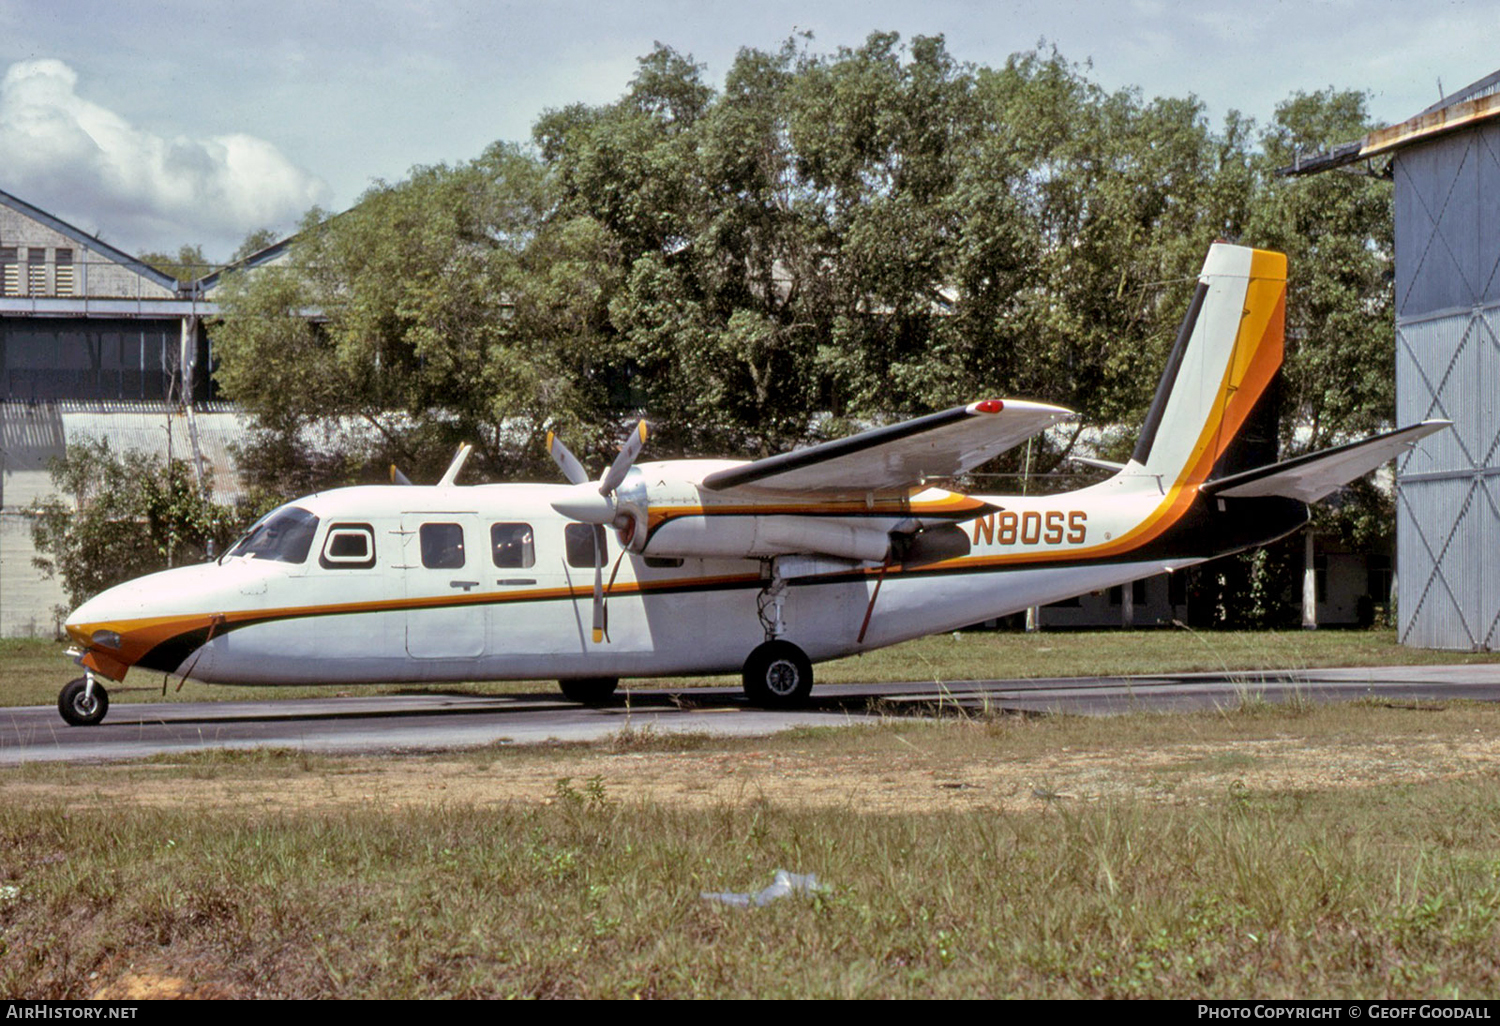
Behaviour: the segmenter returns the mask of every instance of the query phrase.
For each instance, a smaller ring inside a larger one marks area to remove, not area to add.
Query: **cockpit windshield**
[[[252,527],[228,555],[300,564],[306,560],[319,522],[316,516],[301,507],[287,506],[272,512]]]

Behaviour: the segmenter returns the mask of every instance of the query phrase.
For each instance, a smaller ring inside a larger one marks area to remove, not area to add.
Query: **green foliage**
[[[1262,133],[1255,161],[1259,183],[1246,231],[1255,244],[1287,252],[1289,264],[1284,404],[1281,433],[1283,458],[1349,441],[1394,427],[1394,222],[1391,184],[1384,178],[1353,170],[1330,172],[1303,178],[1277,178],[1274,169],[1291,165],[1295,156],[1359,138],[1373,128],[1363,94],[1329,89],[1314,93],[1297,93],[1277,107],[1273,123]],[[1328,501],[1312,506],[1313,529],[1362,551],[1389,550],[1394,530],[1394,497],[1367,481],[1356,482]],[[1281,590],[1295,590],[1290,577],[1301,570],[1301,561],[1283,560]]]
[[[546,217],[553,203],[540,163],[513,146],[497,145],[467,165],[418,168],[407,182],[374,186],[354,209],[333,219],[313,210],[290,264],[227,277],[223,321],[214,331],[222,393],[242,404],[273,437],[260,443],[262,450],[306,446],[308,428],[332,425],[324,466],[380,468],[394,460],[414,477],[437,474],[461,440],[476,443],[479,472],[496,476],[537,469],[545,421],[593,413],[599,388],[591,380],[590,328],[602,315],[601,285],[589,276],[601,241],[588,225]],[[316,323],[303,316],[311,308],[323,315]]]
[[[532,150],[498,143],[470,163],[416,169],[405,182],[376,185],[353,210],[332,219],[313,211],[290,264],[230,281],[215,338],[221,389],[252,412],[265,432],[248,462],[266,488],[380,477],[394,460],[410,475],[435,477],[459,441],[476,441],[478,477],[552,476],[540,439],[552,427],[597,468],[635,415],[653,419],[653,455],[759,455],[992,394],[1042,398],[1080,411],[1077,432],[1140,422],[1210,242],[1222,237],[1287,251],[1291,260],[1284,449],[1311,449],[1388,426],[1393,412],[1390,377],[1392,224],[1389,183],[1345,174],[1277,179],[1296,151],[1356,138],[1369,127],[1363,95],[1332,90],[1292,96],[1263,130],[1235,111],[1214,127],[1195,98],[1145,98],[1136,90],[1108,91],[1054,50],[1037,48],[990,68],[956,62],[941,38],[874,33],[859,47],[818,54],[804,35],[771,50],[742,49],[716,91],[693,58],[658,44],[617,102],[549,110],[535,123]],[[1366,488],[1319,521],[1319,529],[1378,542],[1390,519],[1389,501]],[[1079,435],[1003,455],[990,471],[1053,472]],[[1115,433],[1116,457],[1128,452],[1131,432]],[[1256,603],[1285,589],[1263,580]]]
[[[249,232],[230,258],[231,263],[253,255],[271,246],[280,241],[280,236],[269,228],[262,227]]]
[[[180,460],[167,461],[136,451],[117,453],[103,439],[71,444],[65,454],[51,464],[52,482],[62,493],[33,504],[32,535],[39,555],[33,563],[49,577],[58,575],[74,607],[108,587],[164,568],[204,560],[210,540],[221,549],[234,537],[246,518],[238,511],[216,503],[195,485],[189,465]]]
[[[1248,226],[1257,244],[1287,252],[1292,285],[1288,292],[1286,374],[1288,410],[1285,442],[1310,451],[1389,427],[1394,413],[1393,338],[1394,224],[1389,181],[1354,172],[1338,172],[1291,179],[1275,178],[1273,169],[1291,164],[1295,154],[1359,138],[1372,128],[1362,94],[1328,90],[1313,94],[1300,93],[1278,106],[1274,123],[1263,133],[1258,161],[1263,182]]]
[[[189,282],[208,274],[214,267],[204,255],[201,245],[182,245],[175,257],[164,253],[148,252],[139,254],[138,259],[159,271],[175,278],[182,282]]]
[[[961,65],[948,54],[943,39],[876,33],[861,47],[818,56],[795,38],[775,52],[741,50],[719,95],[705,94],[697,64],[661,48],[646,59],[629,93],[613,105],[550,112],[536,126],[541,155],[562,187],[562,211],[591,219],[614,238],[621,272],[605,335],[637,373],[636,399],[659,420],[668,449],[764,453],[818,437],[828,413],[836,425],[920,413],[989,393],[1038,396],[1079,408],[1090,425],[1110,424],[1143,410],[1190,289],[1163,294],[1159,283],[1192,275],[1211,239],[1241,227],[1253,187],[1246,122],[1233,115],[1221,136],[1211,132],[1196,100],[1143,100],[1134,92],[1107,93],[1053,51],[1017,55],[999,70]]]

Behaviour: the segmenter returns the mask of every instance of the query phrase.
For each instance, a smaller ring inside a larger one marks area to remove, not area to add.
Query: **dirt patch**
[[[983,809],[1030,811],[1060,800],[1139,799],[1189,803],[1237,789],[1261,792],[1320,790],[1448,779],[1491,771],[1500,757],[1500,739],[1475,733],[1472,739],[1309,740],[1304,738],[1245,739],[1055,751],[1024,758],[1011,753],[956,758],[938,748],[929,750],[895,735],[856,753],[821,750],[659,751],[639,752],[563,751],[539,758],[354,758],[302,773],[285,767],[260,776],[237,769],[212,772],[192,766],[192,776],[171,765],[132,768],[128,779],[106,777],[83,788],[44,781],[9,781],[8,800],[115,809],[122,807],[294,810],[377,809],[557,802],[597,778],[609,800],[702,808],[761,802],[875,812]]]
[[[148,971],[132,971],[114,979],[93,993],[92,1000],[139,1001],[221,999],[237,996],[231,992],[214,984],[200,985],[192,983],[182,977],[155,973]]]

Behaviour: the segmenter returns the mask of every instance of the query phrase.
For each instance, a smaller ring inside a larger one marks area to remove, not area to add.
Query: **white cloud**
[[[34,59],[11,64],[0,86],[0,187],[85,228],[102,228],[122,249],[175,249],[185,243],[202,243],[210,255],[226,256],[247,232],[262,227],[286,230],[311,206],[328,200],[327,183],[290,163],[272,143],[246,134],[166,138],[137,127],[116,113],[77,94],[78,76],[70,66],[56,59]]]

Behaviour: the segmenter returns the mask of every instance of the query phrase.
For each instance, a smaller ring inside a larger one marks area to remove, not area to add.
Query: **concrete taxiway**
[[[801,725],[843,726],[893,714],[923,714],[945,707],[974,711],[1108,715],[1136,711],[1169,712],[1232,707],[1247,701],[1500,701],[1500,663],[1432,666],[1177,674],[1155,676],[820,685],[807,708],[777,713],[748,706],[738,688],[624,688],[613,703],[595,708],[580,707],[549,694],[478,696],[447,694],[231,702],[115,703],[104,723],[95,727],[67,727],[53,706],[0,709],[0,764],[52,761],[99,762],[216,748],[276,747],[323,753],[428,751],[494,744],[594,740],[625,730],[762,735]]]

